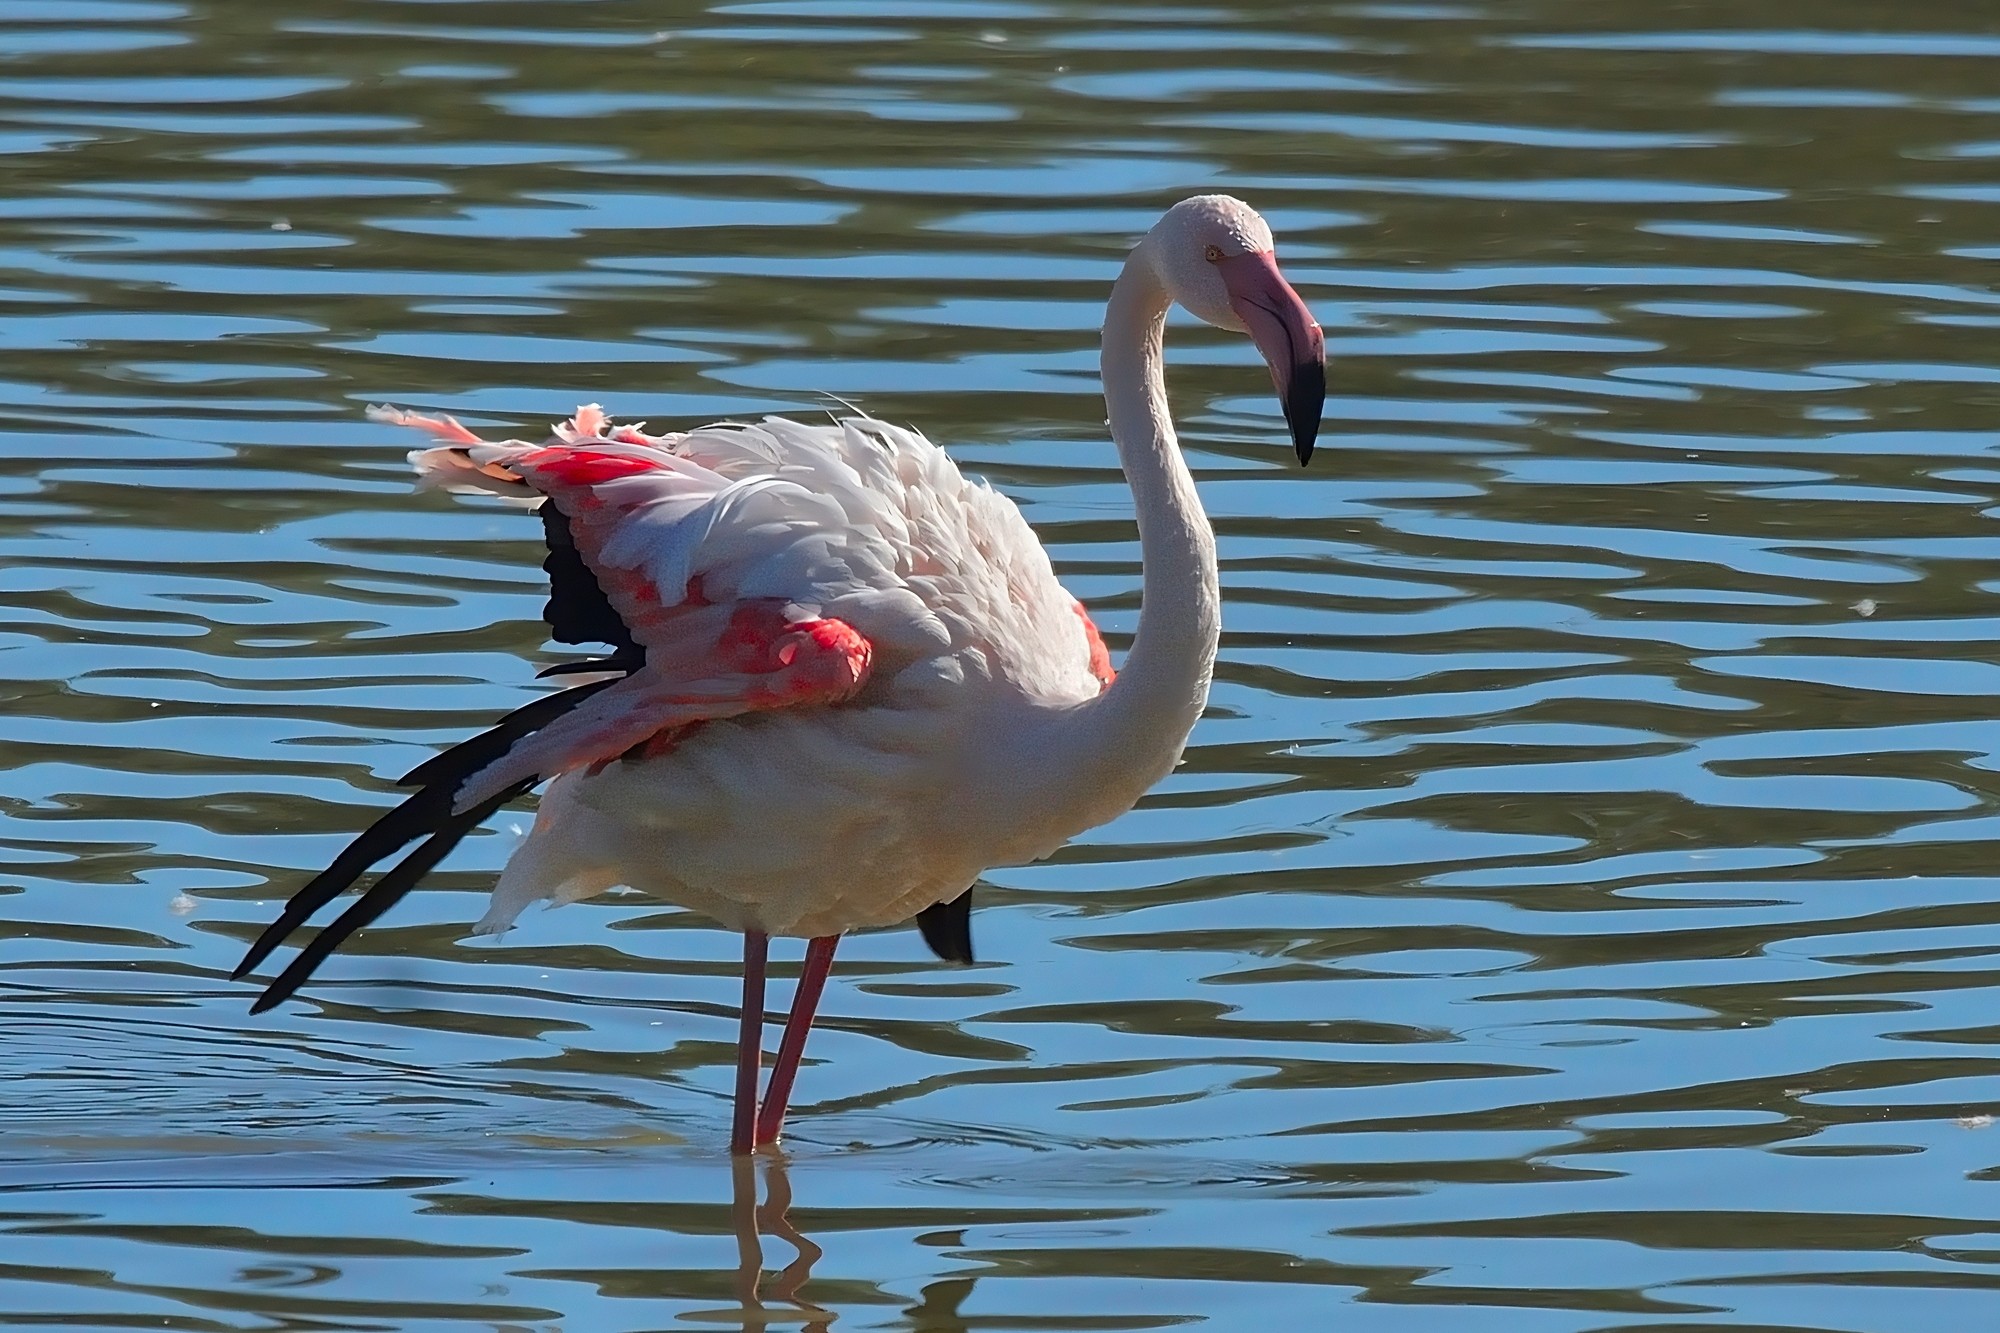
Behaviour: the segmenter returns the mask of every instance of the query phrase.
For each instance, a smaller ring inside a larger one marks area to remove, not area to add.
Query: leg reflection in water
[[[804,1318],[804,1329],[824,1329],[831,1325],[835,1314],[797,1295],[824,1251],[794,1227],[788,1216],[792,1195],[787,1163],[780,1149],[767,1149],[753,1155],[732,1156],[732,1218],[739,1254],[737,1293],[746,1313],[767,1309],[760,1291],[764,1276],[762,1234],[767,1232],[792,1246],[797,1256],[770,1280],[769,1299],[794,1307]],[[767,1199],[761,1208],[757,1201],[757,1172],[760,1162],[764,1168]]]

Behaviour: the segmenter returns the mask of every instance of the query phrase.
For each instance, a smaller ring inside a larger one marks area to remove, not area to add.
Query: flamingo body
[[[420,473],[446,485],[516,494],[524,484],[563,511],[580,555],[645,658],[642,665],[472,775],[454,799],[465,810],[525,777],[553,775],[532,831],[499,880],[480,932],[504,931],[523,907],[541,897],[566,902],[622,884],[706,914],[732,929],[806,938],[901,922],[964,891],[989,866],[1038,859],[1096,820],[1061,801],[1047,742],[1073,710],[1105,689],[1109,655],[1013,502],[986,486],[967,482],[947,455],[916,432],[859,417],[817,427],[777,418],[659,437],[613,424],[595,407],[585,407],[546,444],[478,443],[455,422],[378,409],[378,417],[432,430],[448,443],[411,455]]]
[[[1012,501],[965,479],[947,455],[916,432],[858,415],[822,427],[776,418],[655,436],[585,405],[544,443],[482,440],[451,419],[373,408],[376,418],[429,431],[439,442],[410,456],[428,481],[536,504],[548,540],[549,626],[559,642],[609,644],[610,653],[549,669],[588,680],[515,709],[490,729],[422,763],[402,781],[416,789],[307,884],[245,954],[240,977],[376,862],[416,844],[298,954],[252,1008],[260,1012],[293,993],[340,941],[390,908],[472,828],[508,800],[547,783],[533,829],[500,876],[478,931],[501,932],[534,900],[571,901],[622,884],[705,914],[745,935],[745,984],[732,1149],[776,1139],[815,1006],[841,933],[916,918],[940,956],[970,962],[969,887],[989,867],[1039,860],[1081,831],[1121,814],[1173,767],[1206,700],[1219,635],[1220,593],[1213,537],[1174,437],[1162,379],[1164,317],[1174,301],[1211,323],[1249,334],[1269,363],[1300,462],[1311,455],[1325,388],[1321,330],[1276,268],[1269,228],[1247,204],[1204,195],[1171,208],[1133,252],[1107,306],[1102,366],[1112,434],[1134,495],[1145,568],[1143,617],[1122,673]],[[812,940],[766,1100],[756,1105],[766,948],[772,934]]]

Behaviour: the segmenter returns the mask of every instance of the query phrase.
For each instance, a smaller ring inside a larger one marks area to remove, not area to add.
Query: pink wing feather
[[[649,654],[646,666],[589,699],[569,714],[521,741],[499,760],[472,776],[456,797],[454,810],[467,811],[522,780],[613,760],[641,745],[658,754],[696,724],[765,710],[837,704],[856,695],[868,676],[872,646],[846,623],[834,618],[794,619],[781,604],[740,603],[734,608],[716,641],[705,645],[692,632],[684,639],[685,661],[661,665]]]
[[[520,781],[609,761],[643,745],[658,753],[696,724],[764,710],[833,705],[853,697],[869,678],[872,642],[844,620],[818,614],[819,604],[865,583],[882,562],[837,503],[785,478],[763,475],[733,479],[674,449],[680,437],[653,437],[632,426],[614,427],[599,409],[585,406],[544,445],[481,441],[454,420],[376,409],[377,418],[428,430],[446,443],[411,455],[420,472],[450,484],[517,494],[524,485],[556,505],[567,518],[579,553],[636,642],[647,650],[643,667],[531,736],[467,780],[454,799],[455,810],[467,810]]]

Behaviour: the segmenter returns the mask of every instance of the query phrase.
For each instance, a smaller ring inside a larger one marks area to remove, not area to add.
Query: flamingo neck
[[[1213,533],[1179,449],[1167,403],[1163,363],[1163,333],[1170,301],[1144,242],[1133,252],[1113,289],[1103,329],[1101,373],[1110,431],[1134,497],[1143,566],[1143,602],[1135,641],[1112,687],[1092,705],[1082,737],[1108,802],[1126,809],[1175,765],[1207,699],[1220,632],[1220,589]]]

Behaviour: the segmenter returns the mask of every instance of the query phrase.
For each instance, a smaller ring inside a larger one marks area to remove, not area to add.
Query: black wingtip
[[[406,866],[419,863],[425,870],[485,815],[467,821],[452,811],[452,798],[468,777],[507,752],[515,742],[584,702],[614,682],[607,678],[543,696],[513,711],[493,727],[423,762],[401,780],[421,788],[384,814],[346,847],[328,868],[299,890],[252,944],[230,978],[239,981],[265,961],[288,936],[360,878],[369,867],[422,837],[428,841],[363,896],[364,901],[377,894],[383,883],[398,884]],[[282,1000],[297,986],[281,986],[290,969],[250,1010],[259,1014]],[[327,937],[329,950],[344,933]],[[424,872],[420,869],[407,880],[410,885]],[[510,791],[507,800],[532,783]],[[497,802],[481,805],[488,814]]]
[[[469,832],[502,805],[527,791],[536,779],[528,777],[463,812],[451,814],[425,840],[382,876],[339,916],[312,938],[252,1005],[251,1014],[262,1013],[289,998],[312,977],[320,964],[345,940],[374,921],[403,898]]]
[[[452,797],[471,775],[506,753],[513,745],[614,682],[605,678],[540,698],[512,711],[493,727],[424,761],[398,781],[420,789],[356,838],[329,867],[293,896],[278,918],[254,941],[230,977],[241,981],[275,951],[286,937],[360,878],[370,866],[422,837],[425,841],[377,880],[359,901],[318,934],[251,1005],[251,1014],[263,1014],[289,997],[337,944],[402,897],[458,840],[501,802],[483,803],[478,813],[452,814]],[[643,663],[644,654],[583,559],[566,516],[550,500],[539,507],[549,552],[545,565],[552,587],[545,615],[555,639],[570,643],[609,643],[610,655],[557,665],[543,674],[552,676],[584,672],[631,673]],[[500,799],[509,799],[533,784],[525,782]]]
[[[576,544],[569,519],[551,499],[537,510],[542,519],[548,552],[543,567],[550,577],[550,593],[543,614],[556,641],[568,643],[608,643],[620,656],[642,656],[640,648]]]
[[[935,904],[919,912],[916,919],[919,930],[926,944],[943,961],[971,965],[975,960],[970,929],[970,918],[973,890],[969,887],[955,899]]]
[[[373,865],[416,839],[431,834],[450,813],[449,792],[428,786],[385,813],[345,848],[331,865],[293,895],[276,919],[252,942],[231,977],[240,980],[267,959],[286,938],[321,908],[335,899]]]
[[[563,661],[541,669],[536,673],[538,678],[550,678],[564,675],[615,672],[630,675],[643,666],[643,656],[614,654],[607,656],[596,656]]]

